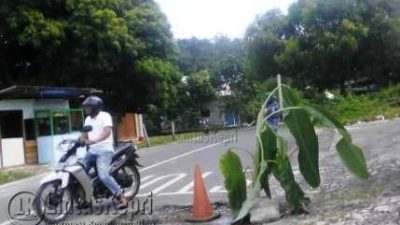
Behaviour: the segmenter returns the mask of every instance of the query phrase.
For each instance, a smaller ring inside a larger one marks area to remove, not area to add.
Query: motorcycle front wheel
[[[72,193],[69,188],[61,189],[61,181],[53,181],[42,184],[37,192],[34,204],[37,215],[41,217],[45,221],[48,223],[56,223],[65,220],[70,213],[73,208],[73,202]]]

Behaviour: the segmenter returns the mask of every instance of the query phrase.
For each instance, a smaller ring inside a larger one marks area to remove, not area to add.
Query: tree
[[[277,61],[280,62],[281,67],[287,67],[289,61],[297,63],[300,67],[294,71],[289,69],[285,69],[289,76],[299,76],[295,73],[300,71],[301,77],[309,80],[312,85],[322,90],[326,88],[340,87],[344,92],[345,82],[355,78],[355,74],[353,68],[355,57],[361,40],[367,36],[368,32],[368,28],[364,25],[362,20],[358,14],[358,6],[355,1],[339,0],[341,1],[332,1],[308,0],[300,1],[291,6],[288,16],[289,30],[293,31],[293,36],[289,39],[283,53],[277,56]]]
[[[398,1],[392,0],[369,0],[365,1],[359,1],[360,7],[360,15],[363,19],[364,23],[368,25],[368,36],[361,41],[359,49],[361,49],[356,56],[356,71],[359,75],[359,77],[367,76],[371,83],[375,84],[378,86],[385,86],[392,83],[400,81],[400,70],[398,62],[400,59],[400,42],[398,38],[400,34],[400,8],[398,5]]]
[[[182,40],[178,41],[181,53],[179,66],[188,74],[189,80],[193,74],[202,73],[206,70],[209,74],[209,81],[217,96],[216,100],[222,104],[227,111],[233,112],[240,117],[242,115],[246,118],[254,118],[254,115],[248,115],[244,108],[247,102],[255,98],[252,82],[249,77],[245,75],[244,69],[245,65],[245,46],[243,40],[239,39],[232,39],[222,36],[217,36],[210,40],[199,40],[195,38]],[[219,96],[223,92],[230,93],[230,95]],[[194,73],[190,71],[196,71]]]
[[[200,71],[208,69],[212,63],[213,58],[213,46],[210,40],[206,39],[198,39],[194,37],[190,39],[181,39],[177,41],[179,48],[180,54],[178,60],[178,64],[183,73],[187,75]]]
[[[208,102],[214,99],[215,95],[216,95],[216,91],[210,82],[210,75],[208,71],[201,71],[188,76],[185,82],[185,91],[187,98],[188,102],[186,103],[192,102],[189,104],[194,105],[200,105]]]
[[[176,47],[173,41],[168,22],[154,1],[134,0],[111,0],[107,1],[87,0],[51,0],[36,1],[19,0],[3,2],[0,6],[0,63],[1,67],[0,86],[4,87],[13,84],[52,85],[61,86],[85,86],[98,87],[106,92],[107,102],[117,110],[144,111],[149,104],[160,104],[164,109],[168,104],[169,98],[175,95],[174,85],[180,81],[178,68],[173,65],[176,58]]]
[[[291,5],[286,16],[276,11],[270,11],[257,19],[248,29],[246,39],[247,47],[247,65],[251,75],[260,80],[265,80],[269,77],[280,73],[289,78],[294,85],[302,88],[310,86],[319,91],[331,88],[339,88],[344,94],[350,83],[364,85],[373,84],[379,87],[395,82],[400,81],[400,73],[398,63],[400,53],[398,37],[399,33],[400,9],[396,0],[361,1],[357,0],[299,0]]]
[[[280,10],[270,10],[263,15],[257,18],[248,28],[246,32],[245,40],[247,47],[247,55],[246,72],[253,78],[260,80],[265,80],[279,73],[278,66],[274,60],[274,56],[284,48],[285,44],[285,39],[286,19]]]

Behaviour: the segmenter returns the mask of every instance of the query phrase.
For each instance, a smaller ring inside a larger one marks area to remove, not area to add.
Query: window
[[[81,110],[72,110],[70,111],[71,123],[71,131],[81,131],[84,122],[83,119],[83,111]]]
[[[67,112],[54,112],[53,115],[54,133],[55,134],[64,134],[69,133],[69,119],[66,113]]]
[[[83,124],[83,109],[70,109],[72,110],[67,109],[63,110],[64,109],[58,109],[56,110],[40,110],[35,112],[35,116],[36,120],[38,136],[47,136],[65,134],[76,131],[81,131]]]
[[[51,135],[51,127],[50,118],[41,118],[37,119],[38,132],[38,136],[47,136]]]

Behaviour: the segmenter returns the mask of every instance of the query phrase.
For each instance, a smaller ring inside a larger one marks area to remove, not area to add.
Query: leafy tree
[[[349,84],[384,86],[400,80],[400,73],[397,61],[399,60],[399,21],[400,9],[396,0],[369,0],[365,1],[353,0],[299,0],[290,6],[287,15],[283,15],[275,10],[269,11],[257,19],[248,29],[245,41],[247,45],[247,62],[249,74],[260,80],[264,80],[279,73],[289,78],[294,85],[302,88],[310,86],[320,91],[329,88],[339,88],[344,94]]]
[[[188,102],[190,101],[192,106],[193,105],[197,105],[207,103],[215,97],[216,92],[214,88],[211,84],[210,81],[210,75],[208,71],[201,71],[188,76],[185,82],[185,90]]]
[[[61,86],[87,86],[96,87],[105,90],[108,102],[117,110],[144,111],[149,104],[158,104],[164,110],[176,93],[173,86],[180,81],[179,69],[173,65],[177,53],[168,22],[154,1],[134,0],[47,0],[39,1],[17,0],[1,2],[0,7],[0,63],[1,67],[0,86],[4,87],[13,84],[52,85]]]
[[[400,34],[400,8],[397,0],[392,0],[368,0],[366,1],[359,1],[360,7],[360,15],[363,19],[364,23],[368,26],[368,36],[362,40],[359,46],[360,50],[356,56],[356,72],[359,77],[367,77],[370,81],[370,83],[380,86],[385,86],[400,81],[400,70],[398,62],[400,59],[400,42],[398,38]]]
[[[200,73],[206,69],[209,74],[209,81],[217,96],[217,100],[221,102],[225,109],[238,115],[245,114],[243,108],[247,101],[253,98],[252,82],[244,72],[245,59],[244,44],[242,39],[232,39],[222,36],[218,36],[210,40],[199,40],[195,38],[182,40],[178,40],[181,54],[179,63],[182,70],[187,72],[189,80],[193,74]],[[217,95],[223,92],[231,94],[228,95]],[[200,110],[199,108],[193,110]]]
[[[172,101],[170,105],[174,112],[167,116],[166,120],[167,119],[171,121],[174,120],[179,129],[184,130],[188,129],[189,130],[197,128],[199,124],[199,120],[201,116],[201,111],[203,106],[208,103],[214,100],[216,96],[216,91],[210,82],[210,74],[206,71],[200,71],[187,76],[183,77],[181,81],[177,86],[177,93],[176,98]]]
[[[327,1],[312,0],[308,1],[300,1],[290,7],[288,18],[290,30],[294,30],[294,34],[287,44],[283,54],[276,56],[282,67],[287,67],[289,61],[296,63],[301,66],[295,72],[300,70],[303,78],[307,76],[311,78],[311,84],[321,89],[336,87],[340,87],[344,91],[346,81],[354,79],[355,75],[353,71],[354,60],[359,47],[359,43],[368,33],[368,29],[363,23],[357,12],[358,8],[354,1],[341,0],[339,1]],[[294,75],[290,69],[285,69],[289,76]],[[293,61],[293,55],[298,57]],[[290,56],[287,60],[285,56]]]
[[[274,56],[284,48],[285,44],[285,40],[286,18],[280,10],[271,10],[259,17],[249,26],[246,33],[245,40],[247,47],[247,51],[246,72],[253,78],[260,80],[265,80],[279,73],[278,66],[274,60]]]
[[[178,60],[178,64],[184,74],[187,75],[200,71],[204,70],[209,69],[213,59],[213,45],[210,40],[206,39],[198,39],[194,37],[190,39],[181,39],[177,41],[179,48],[180,54]]]

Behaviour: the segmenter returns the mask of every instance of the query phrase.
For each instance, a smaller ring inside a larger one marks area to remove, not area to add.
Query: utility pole
[[[172,136],[172,140],[175,141],[176,137],[175,136],[175,122],[173,121],[171,121]]]

